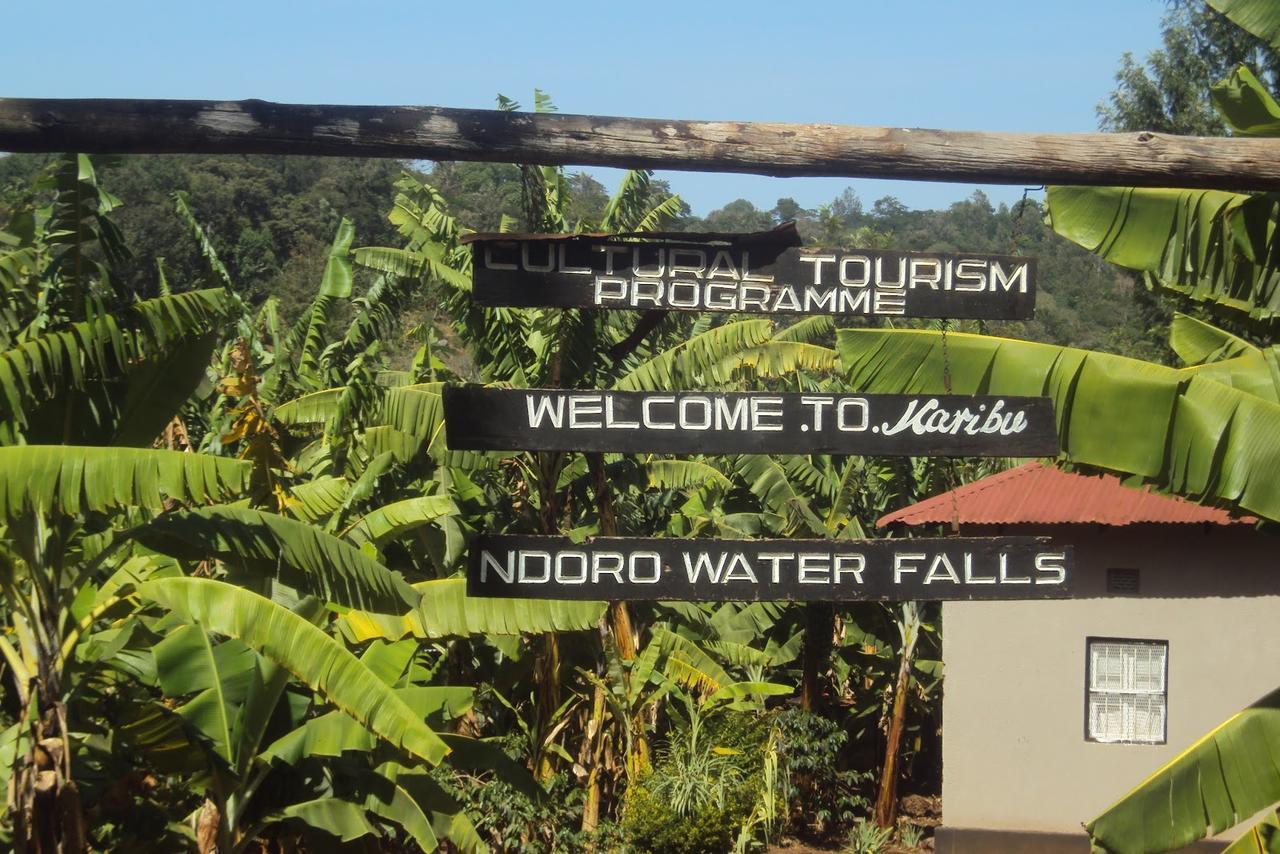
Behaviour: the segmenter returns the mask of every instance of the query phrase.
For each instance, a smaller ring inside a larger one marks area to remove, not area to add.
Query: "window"
[[[1162,744],[1166,743],[1167,665],[1168,645],[1166,641],[1089,638],[1087,644],[1086,740],[1098,742]]]

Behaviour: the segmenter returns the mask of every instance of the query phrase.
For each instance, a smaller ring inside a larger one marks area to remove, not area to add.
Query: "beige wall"
[[[997,533],[1035,533],[1076,545],[1076,599],[1034,602],[947,602],[943,608],[944,703],[943,708],[943,824],[948,827],[1072,832],[1223,719],[1280,685],[1280,633],[1274,629],[1280,608],[1280,539],[1241,529],[1168,526],[1020,528],[1010,525]],[[1101,744],[1085,741],[1085,638],[1091,636],[1168,640],[1168,743],[1160,746]],[[1141,570],[1141,597],[1106,598],[1105,570],[1111,566]],[[972,528],[966,534],[996,534],[994,529]]]

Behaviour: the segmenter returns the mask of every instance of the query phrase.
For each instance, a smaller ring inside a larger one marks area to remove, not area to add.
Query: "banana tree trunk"
[[[829,664],[835,628],[835,612],[831,605],[824,603],[808,603],[804,606],[805,626],[802,665],[801,705],[804,710],[817,713],[821,711],[825,704],[822,688],[822,677]]]
[[[603,750],[603,728],[605,709],[605,695],[603,685],[597,684],[594,689],[592,706],[587,728],[587,735],[590,740],[589,769],[586,784],[586,796],[581,824],[581,830],[588,833],[593,832],[598,826],[601,797],[600,784],[600,769]]]
[[[897,798],[897,782],[900,775],[899,762],[899,750],[905,725],[907,698],[914,653],[920,625],[918,604],[906,602],[903,606],[903,617],[899,624],[903,645],[900,658],[886,743],[886,750],[879,790],[874,810],[874,822],[881,828],[892,827],[896,820]]]
[[[601,535],[606,536],[617,536],[619,532],[616,513],[602,454],[587,454],[587,460],[596,499]],[[607,616],[607,631],[611,636],[621,660],[627,662],[635,660],[638,651],[636,634],[627,603],[618,601],[610,603]],[[649,749],[643,721],[638,715],[617,723],[628,728],[626,741],[628,748],[625,763],[626,772],[631,776],[649,768]],[[599,773],[600,755],[593,755],[588,779],[587,800],[588,808],[594,808],[596,813],[592,818],[592,828],[598,819],[601,780]],[[583,828],[587,829],[588,818],[584,810]],[[623,680],[629,679],[629,671],[623,669]],[[597,736],[603,746],[603,732],[597,731]],[[602,716],[597,723],[603,727]],[[603,706],[600,711],[603,717]]]

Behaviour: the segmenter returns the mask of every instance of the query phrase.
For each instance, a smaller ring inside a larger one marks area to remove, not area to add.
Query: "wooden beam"
[[[364,156],[443,160],[469,160],[750,173],[780,176],[832,176],[1032,185],[1045,183],[1268,190],[1280,190],[1280,139],[1178,137],[1147,132],[1131,134],[1026,134],[801,124],[623,118],[424,107],[299,105],[257,101],[206,101],[0,98],[0,151],[27,152],[265,154]]]

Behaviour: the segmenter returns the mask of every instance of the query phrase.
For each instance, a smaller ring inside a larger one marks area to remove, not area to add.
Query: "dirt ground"
[[[891,843],[883,849],[883,854],[917,854],[917,852],[931,852],[933,848],[932,830],[941,823],[941,802],[939,797],[933,796],[908,795],[901,800],[899,812],[899,822],[914,825],[925,834],[919,847],[912,848],[895,843]],[[818,847],[795,840],[781,840],[778,844],[772,845],[767,849],[767,854],[830,854],[846,850],[846,845],[838,844],[827,847]]]

